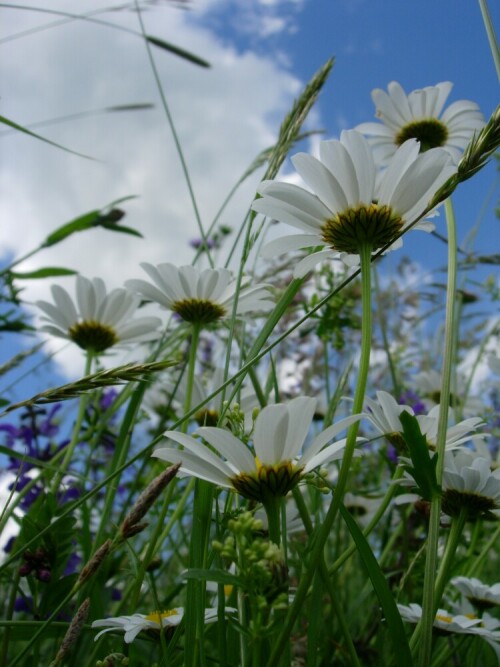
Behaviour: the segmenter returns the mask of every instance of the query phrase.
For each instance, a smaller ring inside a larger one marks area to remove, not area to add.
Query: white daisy
[[[447,428],[445,449],[449,451],[460,448],[467,443],[474,442],[483,442],[489,435],[482,433],[474,433],[478,428],[484,425],[483,419],[475,417],[471,417]],[[426,436],[427,443],[430,449],[436,449],[436,445],[440,410],[440,406],[436,404],[427,415],[418,415],[417,418],[422,434]],[[449,417],[453,418],[453,411],[449,408]]]
[[[41,319],[50,323],[42,326],[41,330],[58,337],[73,341],[81,348],[97,354],[117,344],[152,340],[158,337],[157,330],[161,323],[157,317],[144,317],[132,319],[135,312],[140,304],[140,299],[124,288],[116,288],[107,294],[104,282],[98,277],[91,280],[79,275],[76,279],[76,304],[65,289],[57,285],[52,285],[51,289],[55,305],[45,301],[37,301],[36,305],[46,314]]]
[[[417,394],[423,398],[423,402],[428,410],[440,402],[442,379],[441,374],[433,369],[418,373],[412,380],[412,384]],[[450,406],[455,407],[460,406],[464,415],[469,416],[476,414],[484,410],[484,403],[479,398],[469,396],[465,402],[457,393],[450,394]],[[465,387],[468,381],[464,375],[458,373],[455,384],[459,387]]]
[[[399,451],[404,446],[403,428],[399,417],[403,411],[415,416],[410,406],[398,404],[391,395],[383,391],[377,391],[377,402],[367,397],[365,401],[367,410],[367,417],[380,434],[384,435]],[[485,441],[489,434],[473,433],[476,429],[485,423],[479,418],[470,418],[451,426],[447,429],[445,447],[448,451],[462,447],[465,443]],[[430,449],[435,449],[436,445],[440,407],[439,405],[433,407],[427,415],[416,415],[421,432],[426,438],[427,443]],[[454,413],[450,408],[450,419]]]
[[[398,451],[405,447],[405,442],[402,433],[402,426],[399,417],[402,412],[407,412],[413,416],[414,413],[410,406],[398,404],[391,395],[384,391],[376,391],[377,401],[365,396],[365,407],[368,419],[379,433],[385,436]]]
[[[259,501],[269,496],[284,496],[295,486],[304,474],[328,462],[342,458],[345,445],[345,439],[326,446],[336,435],[361,418],[360,414],[343,419],[318,434],[304,451],[300,453],[311,427],[316,407],[316,398],[299,397],[286,404],[270,405],[263,409],[256,419],[253,437],[253,450],[225,429],[204,426],[194,433],[203,438],[216,452],[189,435],[168,430],[165,436],[183,446],[183,450],[171,447],[160,447],[152,455],[170,463],[181,463],[180,471],[226,488],[233,488],[245,497]]]
[[[500,641],[500,633],[487,627],[483,624],[482,619],[472,615],[456,615],[444,609],[438,609],[433,625],[437,630],[450,633],[478,635],[491,641]],[[416,624],[421,620],[422,614],[422,607],[414,602],[407,606],[399,603],[397,606],[403,620]]]
[[[97,620],[92,623],[92,628],[106,628],[95,636],[95,640],[99,639],[103,634],[117,630],[125,632],[124,640],[127,644],[133,642],[139,633],[143,631],[152,634],[158,634],[161,629],[172,629],[179,625],[184,615],[184,608],[175,608],[170,610],[162,612],[153,612],[147,615],[137,613],[130,616],[120,616]],[[212,623],[217,621],[218,612],[217,608],[210,608],[205,610],[205,623]],[[237,610],[226,607],[226,613],[232,613]]]
[[[231,316],[236,292],[237,283],[228,269],[206,269],[201,271],[190,265],[177,267],[169,263],[164,263],[154,266],[148,263],[141,263],[142,267],[150,277],[154,284],[138,279],[125,281],[126,286],[134,291],[176,313],[185,321],[200,324],[208,324]],[[243,282],[238,297],[237,316],[252,311],[266,312],[275,305],[271,300],[268,286],[260,284],[251,287],[248,279]]]
[[[453,103],[443,113],[443,108],[454,84],[446,82],[412,91],[408,96],[399,83],[393,81],[388,86],[388,93],[380,89],[372,90],[372,98],[376,108],[376,115],[383,123],[365,123],[358,125],[356,129],[366,135],[381,164],[387,164],[398,148],[408,139],[415,138],[420,142],[422,152],[437,147],[441,147],[448,152],[457,164],[462,153],[476,132],[484,127],[484,118],[476,103],[466,100],[461,100]]]
[[[451,583],[476,607],[482,610],[500,605],[500,582],[490,586],[483,583],[478,579],[459,576],[451,579]]]
[[[303,276],[323,259],[339,257],[339,253],[347,253],[342,258],[349,263],[357,263],[360,246],[369,245],[374,251],[390,243],[422,214],[435,193],[455,171],[448,153],[438,148],[419,155],[419,143],[414,139],[405,142],[396,152],[387,169],[382,174],[378,169],[368,142],[358,131],[342,131],[340,141],[334,140],[320,142],[320,159],[303,153],[294,156],[292,162],[311,192],[292,184],[263,181],[257,190],[262,196],[252,204],[253,210],[298,228],[304,233],[271,241],[263,250],[266,257],[292,250],[323,247],[298,263],[294,272],[295,277]],[[418,223],[415,228],[429,229],[429,223]]]
[[[461,449],[453,452],[447,452],[445,456],[442,485],[443,489],[442,506],[443,511],[450,516],[458,516],[462,511],[466,512],[467,518],[472,520],[484,516],[491,516],[492,511],[500,509],[500,469],[491,472],[489,459],[477,456],[473,452]]]

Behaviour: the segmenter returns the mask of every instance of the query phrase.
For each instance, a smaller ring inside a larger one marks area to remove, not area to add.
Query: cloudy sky
[[[478,102],[487,117],[498,103],[498,82],[477,3],[450,0],[410,2],[393,0],[194,0],[190,3],[160,1],[142,2],[146,32],[199,55],[212,64],[206,70],[158,49],[152,50],[185,156],[203,224],[207,227],[232,185],[261,150],[274,142],[280,122],[303,85],[330,56],[336,56],[335,68],[309,123],[309,129],[323,128],[328,139],[374,115],[370,91],[397,79],[407,91],[446,80],[455,82],[450,101],[465,98]],[[188,241],[198,235],[195,215],[143,42],[133,31],[141,30],[133,3],[114,1],[52,0],[41,5],[52,11],[86,14],[109,25],[32,10],[32,2],[18,2],[13,8],[0,4],[1,115],[25,126],[82,112],[135,103],[154,103],[152,110],[95,115],[33,128],[48,138],[95,159],[87,160],[61,151],[19,133],[0,133],[0,255],[4,262],[36,247],[51,230],[75,217],[121,197],[137,194],[137,198],[123,205],[128,215],[123,222],[142,231],[144,240],[102,231],[80,234],[22,264],[25,270],[47,265],[69,266],[90,277],[101,276],[112,287],[140,274],[139,261],[189,263],[193,255]],[[478,242],[487,253],[499,181],[493,165],[456,195],[461,239],[479,215],[485,197],[489,197]],[[238,194],[221,221],[237,228],[254,195],[258,174]],[[31,281],[24,294],[28,302],[48,295],[49,283]],[[416,242],[414,258],[422,262],[430,253]],[[500,25],[500,7],[495,6],[493,20]],[[436,241],[436,263],[444,249]],[[71,278],[62,283],[72,288]],[[292,171],[288,161],[283,172]]]

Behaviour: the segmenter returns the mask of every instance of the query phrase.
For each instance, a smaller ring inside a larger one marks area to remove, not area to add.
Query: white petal
[[[237,469],[241,472],[253,472],[256,468],[255,460],[247,446],[242,443],[239,439],[229,432],[221,428],[211,427],[201,427],[195,432],[202,437],[217,451],[223,456]]]
[[[254,436],[254,447],[256,455],[259,459],[261,464],[272,464],[277,463],[283,460],[281,455],[284,449],[288,426],[288,414],[285,404],[266,406],[259,414],[256,420]]]
[[[268,259],[272,258],[277,255],[296,250],[318,246],[323,244],[321,237],[310,234],[296,234],[279,238],[278,238],[268,243],[261,249],[260,254],[263,258]]]
[[[338,180],[321,162],[312,156],[304,153],[299,153],[291,159],[297,171],[306,183],[326,206],[334,213],[340,212],[346,209],[349,203],[348,196],[349,193],[344,192]]]
[[[292,460],[296,458],[301,450],[310,429],[318,401],[314,398],[304,397],[299,397],[292,400],[286,405],[289,417],[288,430],[285,445],[281,456],[282,460]]]

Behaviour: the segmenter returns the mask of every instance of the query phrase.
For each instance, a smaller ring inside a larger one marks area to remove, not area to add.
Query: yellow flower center
[[[110,327],[99,322],[93,321],[85,321],[71,326],[68,332],[70,339],[83,349],[89,351],[96,353],[100,353],[116,344],[119,340],[114,330]]]
[[[445,623],[446,623],[450,624],[452,621],[453,620],[451,616],[447,616],[439,614],[436,615],[436,620],[439,620]]]
[[[334,251],[358,255],[362,246],[370,245],[374,251],[394,241],[403,226],[403,219],[391,207],[373,202],[369,205],[362,205],[347,209],[326,220],[321,229],[322,240]]]
[[[197,324],[210,324],[220,319],[225,316],[226,311],[222,306],[207,299],[192,298],[174,302],[171,308],[173,312],[177,313],[185,321]]]
[[[282,461],[273,465],[262,464],[257,456],[255,459],[256,468],[255,472],[243,472],[230,480],[235,490],[246,498],[260,502],[264,502],[266,498],[280,496],[285,496],[299,481],[302,474],[303,466],[298,466],[290,461]]]
[[[395,143],[399,146],[403,144],[406,140],[414,138],[420,141],[420,152],[424,152],[431,148],[444,146],[448,138],[448,130],[446,126],[436,118],[429,118],[412,122],[401,128],[395,138]]]
[[[151,621],[156,623],[161,626],[162,624],[162,620],[169,617],[178,615],[178,611],[175,609],[171,609],[173,610],[169,610],[161,612],[157,611],[149,613],[146,617],[145,620]]]

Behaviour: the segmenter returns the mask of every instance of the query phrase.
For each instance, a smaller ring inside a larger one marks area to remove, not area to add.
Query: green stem
[[[446,199],[445,206],[448,236],[448,276],[446,304],[445,334],[440,401],[441,408],[439,412],[438,427],[436,443],[436,454],[437,458],[436,477],[439,486],[442,480],[448,420],[448,407],[450,403],[451,381],[453,366],[456,310],[455,305],[457,273],[457,243],[455,219],[451,199]],[[419,667],[426,667],[430,664],[432,648],[432,634],[436,605],[434,595],[434,587],[439,537],[441,505],[441,500],[438,495],[432,501],[429,528],[423,590],[422,617],[421,621],[415,630],[412,642],[417,642],[414,638],[421,633],[421,638],[419,644]]]
[[[281,546],[282,541],[281,538],[281,527],[280,512],[282,504],[282,497],[271,496],[263,501],[264,508],[268,519],[268,531],[270,540],[276,545]]]
[[[469,565],[466,571],[465,576],[471,577],[476,576],[481,567],[483,562],[490,553],[493,547],[498,544],[498,540],[500,539],[500,524],[492,534],[488,542],[484,545],[482,550],[475,560]]]
[[[343,498],[349,475],[359,427],[358,421],[349,428],[345,450],[333,499],[323,522],[313,540],[309,563],[297,590],[294,601],[291,606],[281,634],[278,638],[268,664],[277,664],[284,647],[291,634],[295,622],[302,608],[314,575],[323,556],[324,546],[329,536]],[[362,290],[362,313],[361,350],[358,375],[353,405],[353,414],[358,414],[362,412],[369,369],[372,331],[371,290],[371,246],[365,245],[360,248],[360,259]]]
[[[486,0],[479,0],[479,4],[489,43],[498,78],[500,79],[500,49],[496,37],[493,25]]]
[[[205,230],[204,229],[193,188],[187,164],[181,144],[166,98],[153,55],[150,43],[147,38],[141,10],[138,0],[135,0],[135,6],[140,27],[144,40],[152,73],[155,80],[167,121],[171,131],[177,153],[180,162],[183,175],[188,189],[189,195],[207,259],[212,268],[214,264]]]
[[[376,512],[368,524],[363,530],[363,534],[366,538],[371,533],[378,524],[382,517],[385,513],[398,489],[397,480],[401,479],[404,473],[404,467],[398,467],[393,476],[392,482],[389,487]],[[329,573],[332,574],[342,566],[355,552],[357,548],[355,544],[353,544],[347,549],[346,549],[328,569]]]
[[[120,427],[120,431],[108,469],[110,471],[121,472],[126,461],[133,430],[133,425],[143,397],[146,387],[146,383],[141,383],[135,389],[129,403]],[[94,543],[98,549],[103,540],[105,532],[109,529],[111,516],[114,504],[115,497],[119,482],[119,477],[114,484],[107,484],[104,506],[101,515],[101,519]]]
[[[65,450],[65,455],[60,467],[54,477],[51,487],[52,493],[56,494],[60,484],[71,462],[75,448],[80,439],[81,428],[89,400],[89,394],[85,393],[80,396],[77,418],[74,426],[71,440]],[[92,367],[93,355],[90,351],[87,351],[84,373],[84,376],[89,375]]]
[[[459,516],[453,518],[444,553],[436,579],[434,591],[435,611],[439,606],[443,595],[444,589],[448,581],[455,554],[462,535],[466,520],[466,513],[463,509]]]
[[[211,522],[211,512],[213,497],[213,485],[208,482],[196,479],[193,506],[193,518],[189,557],[189,568],[205,568],[207,563],[208,544]],[[205,581],[189,578],[187,585],[187,594],[185,632],[185,643],[184,664],[190,667],[203,663],[203,643],[205,599]],[[192,328],[192,336],[190,344],[186,394],[185,401],[185,414],[189,414],[191,408],[192,392],[196,367],[197,349],[202,325],[194,324]],[[181,429],[186,433],[189,421],[185,419]]]
[[[387,332],[387,323],[383,307],[382,308],[381,295],[379,285],[377,268],[377,264],[373,265],[374,288],[374,292],[376,303],[376,311],[378,314],[378,321],[382,337],[384,350],[387,358],[388,366],[393,386],[394,395],[397,397],[400,393],[400,389],[393,357],[390,348],[389,340]]]

